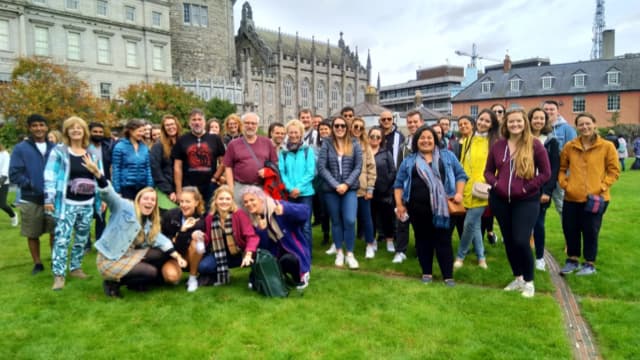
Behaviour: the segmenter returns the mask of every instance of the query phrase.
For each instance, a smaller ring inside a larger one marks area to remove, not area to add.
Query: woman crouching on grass
[[[280,267],[285,278],[299,289],[307,288],[310,275],[311,259],[309,247],[310,242],[304,238],[304,226],[309,213],[309,205],[292,203],[285,201],[276,201],[266,195],[262,189],[256,186],[249,186],[242,192],[243,205],[249,214],[256,231],[260,238],[260,248],[270,251],[278,260]]]
[[[104,279],[103,287],[106,295],[110,297],[121,297],[119,289],[121,284],[137,288],[146,286],[157,281],[160,277],[160,270],[165,261],[167,253],[177,261],[180,266],[187,266],[186,262],[174,248],[172,242],[160,232],[160,218],[157,203],[157,195],[154,189],[150,187],[144,188],[138,192],[133,202],[119,196],[109,184],[89,155],[85,154],[83,159],[85,168],[91,172],[97,179],[100,197],[106,202],[111,213],[110,217],[101,237],[94,245],[98,251],[97,260],[97,267]]]
[[[197,273],[199,264],[204,254],[204,245],[193,235],[196,230],[204,230],[203,223],[199,221],[204,211],[204,201],[197,187],[188,186],[183,188],[179,198],[179,207],[168,211],[163,215],[162,222],[162,233],[166,236],[172,239],[175,248],[188,263],[189,277],[187,281],[187,291],[192,292],[196,291],[198,287]],[[167,283],[179,284],[184,266],[180,266],[175,260],[168,260],[162,268],[162,275]]]
[[[200,277],[198,283],[203,286],[212,285],[221,285],[229,283],[230,279],[229,272],[230,268],[250,266],[253,262],[252,256],[256,251],[260,240],[253,227],[248,214],[239,209],[233,199],[233,192],[228,186],[222,185],[214,193],[210,211],[203,220],[204,232],[196,230],[193,237],[204,237],[206,252],[199,265],[198,270]]]

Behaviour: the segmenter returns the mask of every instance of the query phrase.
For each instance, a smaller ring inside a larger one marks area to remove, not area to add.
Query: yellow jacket
[[[558,181],[561,188],[565,190],[565,200],[573,202],[586,202],[589,194],[603,196],[606,202],[610,199],[609,189],[618,178],[620,173],[619,162],[617,155],[617,151],[612,143],[598,136],[590,148],[585,151],[579,136],[565,144],[561,154]]]
[[[376,167],[375,159],[370,147],[361,144],[363,149],[362,154],[363,159],[362,164],[362,168],[361,173],[359,177],[359,181],[360,185],[357,191],[357,197],[362,197],[368,193],[372,194],[375,186],[377,174]]]
[[[488,201],[476,198],[472,196],[472,188],[474,183],[479,182],[486,182],[484,175],[485,167],[487,161],[489,150],[489,137],[477,134],[464,140],[461,145],[461,163],[465,172],[469,178],[465,185],[463,192],[463,204],[465,208],[476,208],[488,205]]]

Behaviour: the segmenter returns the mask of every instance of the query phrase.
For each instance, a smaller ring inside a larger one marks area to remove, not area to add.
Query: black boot
[[[111,297],[122,298],[122,296],[120,292],[120,285],[119,283],[114,281],[104,280],[103,282],[103,286],[104,292],[107,297]]]

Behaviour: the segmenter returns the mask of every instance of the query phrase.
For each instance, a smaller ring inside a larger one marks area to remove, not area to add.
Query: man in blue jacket
[[[51,249],[53,248],[54,232],[54,220],[51,214],[44,214],[44,171],[47,160],[54,144],[47,140],[47,121],[42,115],[33,114],[28,117],[27,121],[30,137],[16,145],[11,155],[9,173],[10,181],[20,187],[22,200],[19,205],[22,219],[21,234],[27,238],[29,248],[34,264],[32,274],[34,275],[44,270],[40,256],[40,236],[45,233],[49,233]]]

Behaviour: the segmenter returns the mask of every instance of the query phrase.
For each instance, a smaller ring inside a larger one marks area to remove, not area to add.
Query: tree
[[[111,103],[95,97],[90,90],[88,84],[79,78],[65,66],[54,64],[47,59],[32,57],[34,58],[20,58],[12,73],[10,82],[0,85],[0,111],[9,122],[15,122],[16,129],[20,132],[26,132],[26,118],[33,113],[38,113],[46,117],[50,122],[50,128],[60,128],[63,121],[74,114],[88,121],[99,121],[108,126],[113,125],[115,118],[109,110]]]
[[[222,121],[229,115],[236,112],[236,106],[227,100],[220,99],[216,98],[212,98],[206,103],[205,110],[208,119],[209,118],[214,117]]]
[[[205,103],[200,97],[180,87],[165,83],[156,83],[152,84],[142,83],[137,84],[133,84],[126,88],[119,91],[119,96],[124,102],[118,106],[117,113],[120,119],[143,118],[149,120],[155,123],[160,123],[163,115],[172,114],[181,120],[184,124],[190,113],[193,108],[203,108]]]

